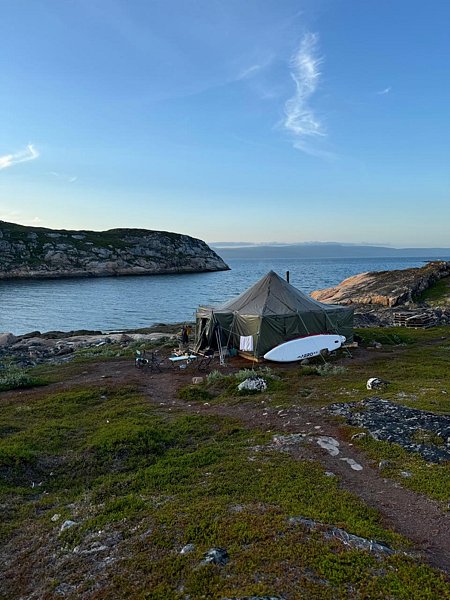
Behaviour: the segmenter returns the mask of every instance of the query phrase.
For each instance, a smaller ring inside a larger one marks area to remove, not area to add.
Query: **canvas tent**
[[[277,345],[286,341],[303,336],[320,333],[337,333],[346,337],[347,341],[351,341],[353,337],[353,308],[336,305],[327,305],[314,300],[287,282],[271,270],[255,284],[236,298],[214,307],[199,306],[196,316],[196,350],[201,351],[210,348],[217,348],[218,345],[239,348],[241,337],[252,337],[253,355],[258,358]]]

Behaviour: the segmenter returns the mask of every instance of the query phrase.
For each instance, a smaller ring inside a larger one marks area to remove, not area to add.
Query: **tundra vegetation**
[[[184,385],[164,402],[152,402],[152,382],[160,375],[127,385],[108,377],[84,385],[82,375],[87,366],[123,364],[125,359],[107,348],[96,353],[84,352],[67,365],[40,366],[16,381],[5,373],[0,394],[1,550],[3,598],[54,598],[145,598],[150,600],[217,599],[267,595],[285,598],[418,599],[449,598],[450,589],[443,573],[429,566],[406,539],[384,525],[380,514],[340,486],[338,477],[328,477],[324,467],[314,460],[300,460],[270,447],[274,432],[233,419],[233,406],[260,403],[276,409],[306,405],[315,410],[337,402],[359,401],[367,397],[366,379],[377,374],[390,382],[382,397],[401,404],[448,415],[450,407],[450,384],[449,380],[450,328],[444,327],[425,330],[365,329],[357,332],[366,348],[379,341],[383,347],[367,350],[365,360],[349,359],[343,352],[324,367],[322,358],[307,366],[259,368],[224,375],[217,367],[198,385]],[[395,445],[365,436],[353,441],[375,462],[386,460],[382,475],[446,505],[450,486],[450,464],[430,464]],[[349,547],[289,519],[302,516],[368,539],[384,541],[396,554],[383,556]],[[256,373],[267,381],[267,390],[258,396],[238,394],[237,383]],[[225,548],[230,558],[225,566],[201,562],[205,552],[214,547]],[[230,407],[228,416],[201,412],[204,405]],[[341,424],[347,439],[360,430]],[[48,385],[24,390],[38,383]]]

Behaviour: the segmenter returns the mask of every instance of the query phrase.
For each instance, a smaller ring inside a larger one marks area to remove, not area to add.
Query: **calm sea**
[[[305,292],[336,285],[347,277],[366,271],[391,270],[423,265],[428,259],[400,258],[366,259],[236,259],[228,260],[231,271],[197,274],[35,281],[16,281],[0,282],[0,331],[21,334],[36,330],[43,332],[53,330],[66,331],[80,329],[111,331],[146,327],[158,323],[171,323],[193,320],[196,308],[200,304],[217,304],[239,294],[272,269],[282,276],[289,270],[291,283]]]

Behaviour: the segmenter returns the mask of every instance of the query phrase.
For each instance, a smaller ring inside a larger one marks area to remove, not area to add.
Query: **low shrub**
[[[203,387],[196,385],[190,385],[180,389],[178,393],[178,397],[189,402],[203,402],[207,401],[211,399],[211,394]]]
[[[218,382],[222,381],[225,377],[221,372],[217,370],[214,370],[206,376],[206,381],[208,385],[211,385]]]
[[[320,376],[339,375],[344,374],[347,370],[345,367],[337,365],[333,365],[330,363],[325,363],[325,364],[317,366],[316,370]]]
[[[257,369],[243,369],[234,374],[235,379],[241,382],[245,380],[254,378],[259,377],[266,379],[280,379],[269,366],[265,366]]]
[[[33,376],[27,371],[15,366],[9,366],[0,371],[0,391],[5,391],[15,389],[20,389],[33,387],[39,385],[44,385],[43,381]]]

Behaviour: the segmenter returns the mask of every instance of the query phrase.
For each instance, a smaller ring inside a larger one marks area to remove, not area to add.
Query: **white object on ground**
[[[322,350],[333,351],[339,348],[346,340],[345,336],[328,334],[317,334],[291,340],[283,343],[273,348],[264,355],[265,359],[276,362],[293,362],[320,355]]]

